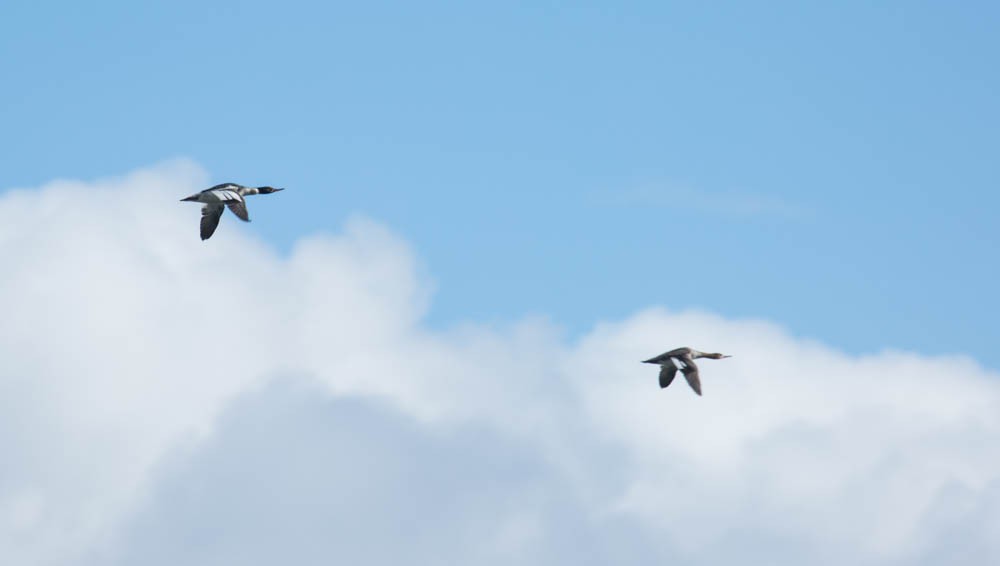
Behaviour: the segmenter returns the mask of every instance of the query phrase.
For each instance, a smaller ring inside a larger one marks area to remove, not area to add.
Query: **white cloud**
[[[620,322],[601,324],[578,343],[567,343],[557,327],[538,319],[499,329],[473,323],[438,333],[420,324],[430,297],[409,246],[378,224],[358,217],[339,234],[305,238],[284,258],[252,236],[254,228],[227,219],[209,243],[197,239],[198,207],[175,201],[206,184],[206,175],[193,163],[177,161],[116,179],[87,183],[66,182],[0,195],[0,360],[0,564],[262,563],[293,555],[300,564],[349,557],[348,562],[388,563],[415,557],[438,563],[676,562],[685,563],[931,563],[963,557],[984,563],[1000,558],[1000,454],[1000,380],[972,360],[893,352],[858,358],[789,335],[773,324],[651,309]],[[682,382],[659,392],[654,368],[637,362],[679,343],[735,354],[730,360],[703,362],[704,398],[695,397]]]

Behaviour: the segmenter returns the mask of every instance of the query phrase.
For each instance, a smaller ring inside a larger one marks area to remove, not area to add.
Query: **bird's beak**
[[[188,201],[196,201],[198,197],[197,195],[193,195],[180,200],[181,202]]]
[[[734,356],[728,355],[723,355],[722,358],[730,358]]]

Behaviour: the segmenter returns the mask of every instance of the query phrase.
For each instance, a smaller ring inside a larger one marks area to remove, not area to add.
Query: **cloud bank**
[[[88,183],[62,182],[0,194],[0,456],[0,564],[271,564],[275,563],[594,564],[610,563],[915,564],[1000,560],[1000,380],[969,358],[889,352],[859,358],[792,336],[772,323],[650,308],[624,320],[601,323],[580,340],[569,341],[547,320],[527,319],[511,326],[460,325],[442,333],[421,325],[431,297],[412,249],[381,224],[358,217],[339,233],[304,238],[284,257],[253,237],[253,227],[227,221],[207,244],[197,238],[198,209],[175,201],[207,185],[207,175],[195,164],[178,160],[118,178]],[[703,363],[704,398],[696,397],[681,384],[659,392],[654,369],[637,361],[679,344],[733,353],[731,360]]]

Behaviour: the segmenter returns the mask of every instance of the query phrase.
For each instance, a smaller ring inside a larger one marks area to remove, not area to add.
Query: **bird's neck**
[[[701,358],[720,359],[725,356],[719,353],[707,353],[695,351],[691,355],[692,358]]]

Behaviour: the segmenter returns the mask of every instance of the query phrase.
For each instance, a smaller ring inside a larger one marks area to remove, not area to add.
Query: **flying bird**
[[[673,381],[679,366],[691,388],[701,397],[702,394],[698,368],[693,360],[699,358],[721,359],[731,357],[731,356],[718,353],[704,353],[688,347],[682,347],[664,353],[642,362],[660,365],[661,369],[659,376],[660,387],[665,388]]]
[[[202,241],[210,238],[216,230],[225,207],[229,208],[237,217],[246,222],[250,222],[244,196],[260,194],[268,194],[284,190],[285,189],[266,186],[258,187],[248,187],[233,183],[222,183],[180,200],[204,203],[200,227],[200,234]]]

